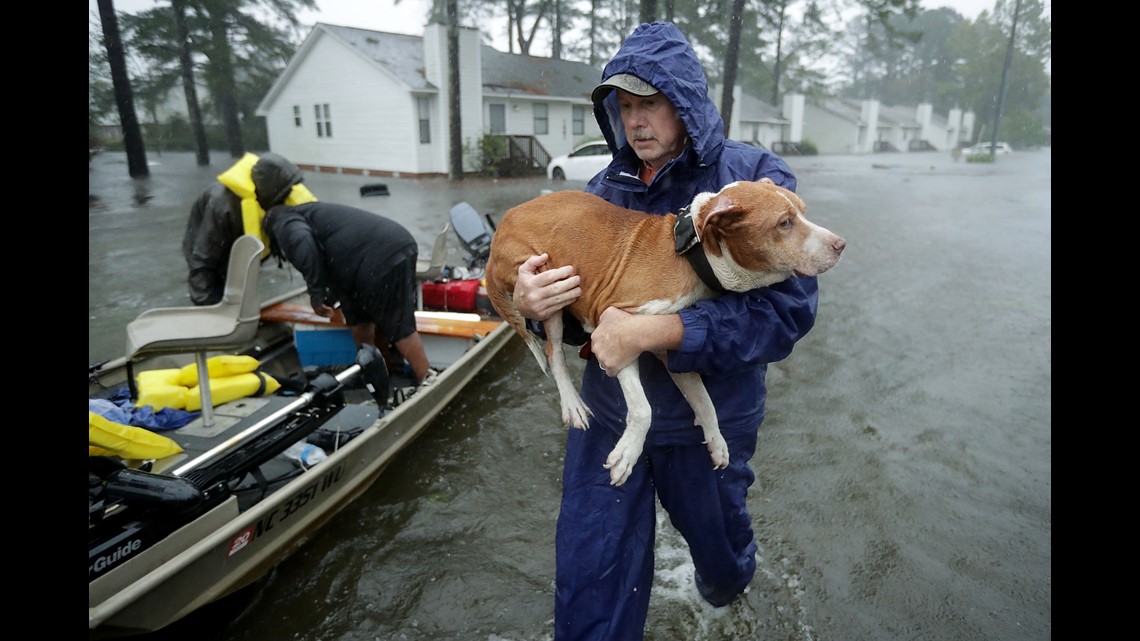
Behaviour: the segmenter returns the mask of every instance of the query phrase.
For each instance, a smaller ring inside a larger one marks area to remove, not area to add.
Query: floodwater
[[[842,262],[821,277],[818,323],[788,359],[770,366],[768,414],[752,464],[758,476],[748,498],[759,548],[757,574],[747,592],[728,608],[714,609],[698,598],[683,541],[659,513],[655,579],[645,640],[654,641],[1040,641],[1051,637],[1051,153],[1048,148],[999,156],[994,164],[966,164],[940,152],[789,158],[811,218],[849,240]],[[555,388],[517,339],[363,495],[231,608],[234,620],[213,611],[150,637],[154,639],[342,641],[548,641],[552,636],[554,539],[565,437]],[[90,171],[89,251],[90,361],[121,356],[124,324],[146,307],[187,304],[180,240],[190,203],[232,160],[214,151],[212,167],[196,168],[192,154],[151,154],[151,178],[130,180],[124,154],[100,153]],[[494,218],[544,189],[581,188],[583,183],[550,183],[546,179],[445,181],[307,174],[306,183],[319,199],[350,204],[403,221],[427,252],[450,207],[463,199]],[[264,296],[304,284],[298,274],[272,265],[263,268]],[[360,185],[386,182],[392,195],[360,198]]]

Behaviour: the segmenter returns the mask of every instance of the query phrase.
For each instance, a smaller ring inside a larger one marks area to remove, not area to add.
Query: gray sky
[[[318,12],[305,12],[297,17],[304,23],[310,25],[316,22],[412,35],[422,35],[425,16],[432,0],[401,0],[398,4],[391,0],[317,0]],[[984,10],[992,10],[996,0],[921,0],[924,8],[950,7],[968,19],[974,19]],[[116,9],[121,12],[133,13],[155,7],[157,0],[114,0]],[[507,51],[505,22],[501,25],[482,25],[496,49]],[[97,20],[98,11],[96,0],[89,0],[91,15]],[[549,51],[533,51],[537,55],[549,55]]]
[[[400,0],[398,5],[391,0],[318,0],[319,13],[299,16],[306,22],[323,22],[345,26],[365,28],[381,31],[394,32],[416,35],[422,35],[423,18],[431,4],[431,0]],[[928,9],[944,6],[952,8],[967,18],[974,19],[984,10],[992,10],[995,0],[923,0],[922,5]],[[489,33],[498,49],[505,50],[505,22],[500,28],[504,33]],[[117,0],[117,2],[153,2],[153,0]],[[490,24],[484,28],[491,30]]]

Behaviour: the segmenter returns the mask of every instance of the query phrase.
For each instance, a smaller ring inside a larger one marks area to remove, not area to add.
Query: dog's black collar
[[[721,292],[727,291],[721,284],[715,275],[707,259],[705,252],[700,249],[700,238],[695,226],[693,218],[689,215],[690,207],[686,206],[677,213],[674,229],[675,247],[676,254],[685,256],[694,270],[703,282],[714,291]]]

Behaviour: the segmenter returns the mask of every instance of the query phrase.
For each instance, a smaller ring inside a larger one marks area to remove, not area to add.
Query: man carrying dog
[[[569,429],[556,541],[555,641],[627,641],[643,638],[653,577],[656,496],[687,543],[694,562],[696,587],[704,599],[716,607],[727,606],[746,589],[756,570],[756,545],[745,498],[755,476],[749,465],[764,416],[766,366],[789,356],[794,344],[814,326],[818,297],[816,277],[794,277],[772,286],[706,299],[672,315],[631,315],[610,307],[589,337],[573,317],[565,313],[565,343],[582,344],[589,338],[581,397],[593,413],[588,430]],[[677,213],[702,192],[715,192],[731,182],[767,178],[794,192],[797,180],[785,162],[772,153],[724,138],[724,123],[708,93],[707,79],[692,46],[673,23],[657,22],[639,25],[604,69],[601,83],[593,90],[594,113],[614,157],[609,166],[589,181],[585,190],[623,207],[655,214]],[[614,486],[603,464],[621,436],[627,408],[618,381],[610,375],[637,358],[654,419],[641,457],[625,484]],[[513,298],[532,330],[542,335],[542,323],[582,294],[573,265],[544,270],[546,255],[533,257],[521,266]],[[714,469],[692,410],[652,350],[668,351],[668,370],[700,373],[715,407],[731,458],[727,469]]]

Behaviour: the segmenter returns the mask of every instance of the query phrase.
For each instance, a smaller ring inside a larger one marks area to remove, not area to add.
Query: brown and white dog
[[[505,213],[493,236],[486,272],[487,292],[494,308],[526,342],[545,373],[553,376],[559,390],[563,422],[585,430],[590,413],[571,381],[562,347],[563,324],[560,312],[545,321],[545,352],[537,337],[529,332],[512,299],[520,265],[530,256],[548,253],[547,269],[572,264],[580,276],[582,295],[567,308],[589,333],[595,328],[603,311],[610,306],[635,314],[672,314],[700,300],[721,295],[714,287],[739,292],[774,284],[794,275],[815,276],[835,266],[846,244],[843,238],[807,220],[804,203],[796,194],[767,180],[731,183],[716,193],[700,193],[681,214],[652,215],[619,207],[595,195],[576,191],[558,191],[524,202]],[[641,452],[650,426],[651,412],[635,360],[616,374],[624,394],[628,411],[625,432],[603,466],[611,473],[611,485],[623,485]],[[701,426],[715,469],[727,466],[730,457],[713,406],[698,373],[669,373],[695,411],[696,424]],[[686,244],[704,260],[704,281],[681,250]],[[688,228],[689,242],[674,233]]]

